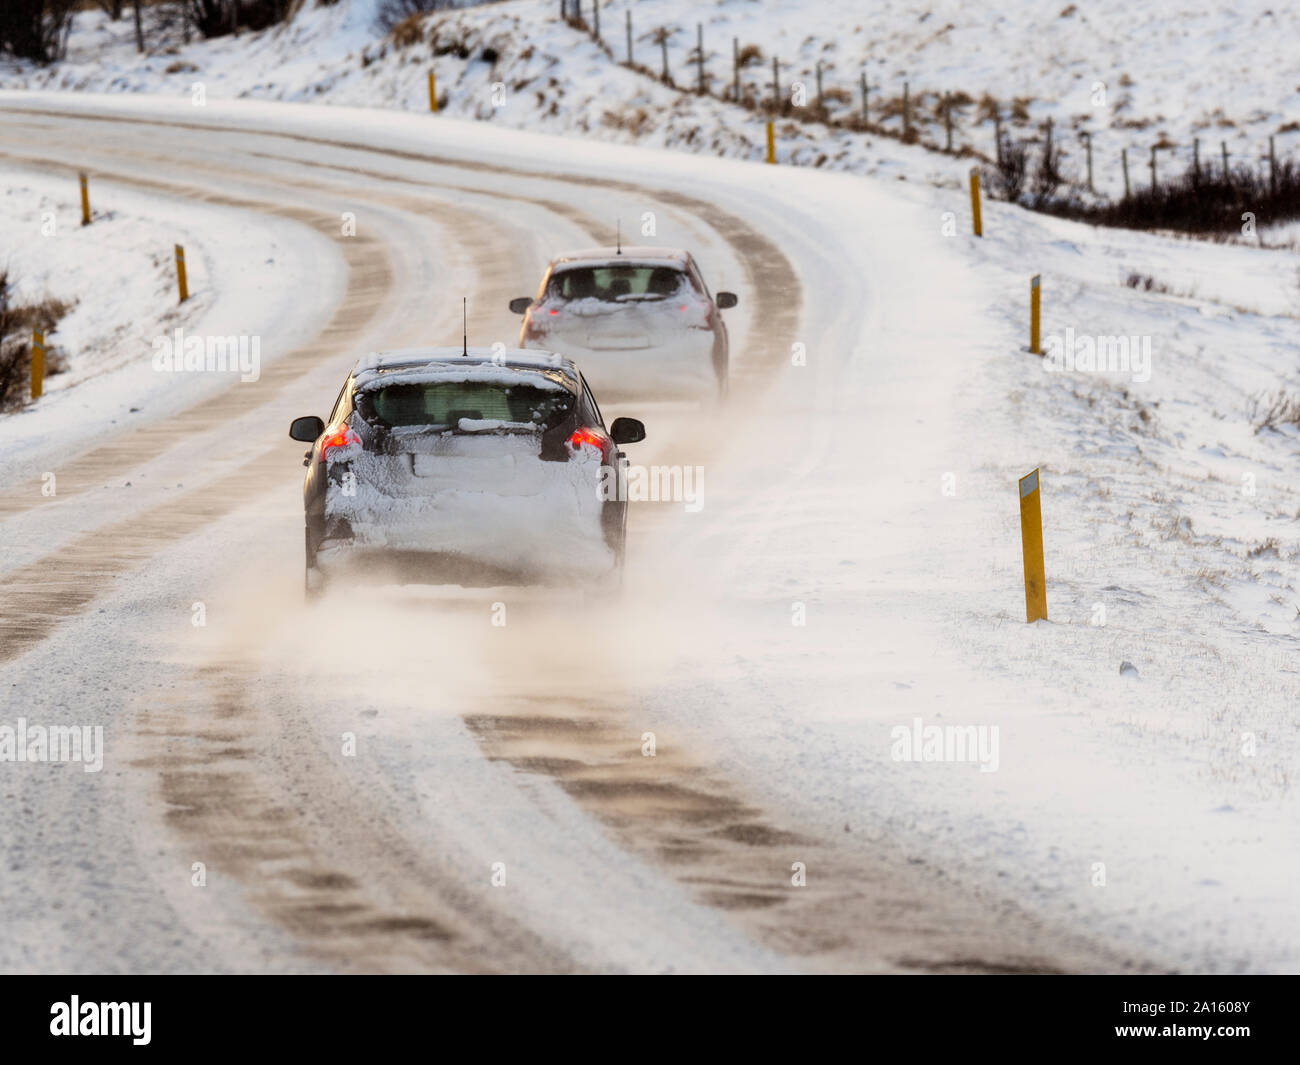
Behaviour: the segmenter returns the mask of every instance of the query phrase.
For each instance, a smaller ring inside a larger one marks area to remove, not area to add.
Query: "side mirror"
[[[738,305],[738,298],[735,293],[727,292],[718,292],[715,301],[717,308],[723,310],[733,308]]]
[[[529,308],[533,302],[530,297],[521,297],[510,300],[508,307],[511,312],[517,314],[524,314]]]
[[[614,420],[609,429],[610,438],[617,445],[627,444],[639,442],[645,439],[645,428],[642,422],[634,418],[620,417]]]
[[[291,439],[303,442],[313,442],[323,433],[325,426],[321,418],[314,416],[297,417],[291,424],[289,435]]]

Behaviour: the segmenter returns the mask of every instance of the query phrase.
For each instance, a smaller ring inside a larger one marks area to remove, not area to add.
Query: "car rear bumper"
[[[696,400],[712,398],[719,392],[718,374],[714,364],[715,336],[711,331],[683,330],[644,348],[613,349],[588,347],[584,343],[556,333],[524,346],[558,352],[576,363],[596,395],[602,399],[687,399]]]
[[[502,499],[489,496],[475,500],[471,492],[454,507],[439,499],[401,499],[392,513],[350,509],[344,517],[326,508],[326,535],[316,549],[316,565],[327,575],[345,571],[385,572],[407,581],[477,585],[542,583],[602,577],[618,567],[617,551],[609,542],[601,504],[581,508],[539,507],[533,498],[514,508],[502,506]]]
[[[331,579],[360,579],[368,583],[386,584],[391,583],[491,587],[558,584],[588,579],[597,580],[612,572],[612,568],[590,574],[570,572],[564,569],[502,564],[457,553],[380,548],[337,541],[325,541],[318,550],[316,558],[320,571]]]

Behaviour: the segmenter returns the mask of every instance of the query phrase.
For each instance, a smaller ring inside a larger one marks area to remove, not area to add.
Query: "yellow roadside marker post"
[[[87,176],[84,172],[79,174],[80,194],[83,226],[89,225],[91,221],[90,207],[88,193],[88,181]]]
[[[1030,353],[1041,355],[1040,342],[1041,283],[1041,275],[1034,275],[1031,281],[1031,312],[1030,335]]]
[[[766,124],[766,162],[769,164],[775,164],[776,160],[775,152],[774,129],[774,124],[772,120],[768,120]]]
[[[1019,480],[1020,509],[1027,623],[1047,618],[1044,558],[1040,495],[1039,468]]]
[[[43,382],[45,358],[46,351],[43,331],[33,329],[30,363],[30,392],[32,400],[40,398],[43,392]]]
[[[436,79],[435,72],[430,70],[428,74],[428,84],[429,106],[430,111],[434,113],[438,112],[438,104],[436,90]]]
[[[187,279],[184,250],[181,245],[175,244],[175,259],[180,303],[186,302],[188,296]]]
[[[980,192],[980,182],[978,169],[973,167],[970,172],[970,191],[972,212],[973,232],[976,237],[982,237],[982,222]]]

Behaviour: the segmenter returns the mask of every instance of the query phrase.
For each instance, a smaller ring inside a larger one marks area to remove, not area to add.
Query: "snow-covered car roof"
[[[568,252],[555,256],[552,261],[552,267],[579,265],[608,265],[650,263],[668,263],[684,270],[690,257],[686,250],[677,248],[646,246],[625,246],[620,250],[614,246],[592,248]]]
[[[357,391],[368,391],[394,382],[407,383],[438,381],[475,381],[509,383],[526,382],[538,387],[562,388],[569,391],[577,391],[578,371],[570,360],[556,353],[538,350],[509,349],[501,353],[489,348],[469,348],[466,355],[462,348],[440,347],[422,347],[371,353],[359,360],[353,371]]]

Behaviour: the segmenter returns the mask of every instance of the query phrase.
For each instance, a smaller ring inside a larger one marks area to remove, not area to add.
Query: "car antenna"
[[[467,346],[467,297],[463,297],[463,357],[467,357],[468,353]]]
[[[616,238],[617,254],[621,256],[621,218],[616,220],[616,231],[617,235]]]

